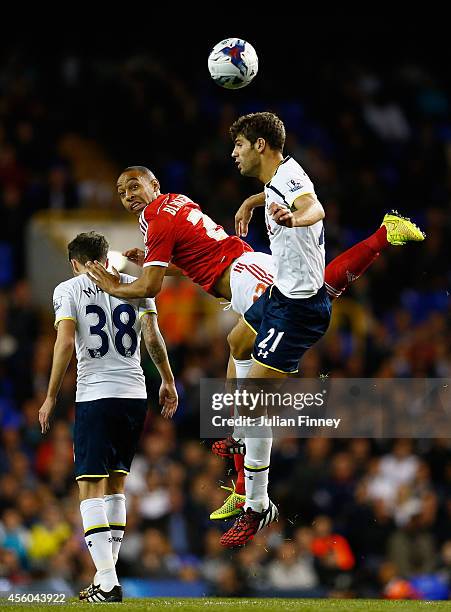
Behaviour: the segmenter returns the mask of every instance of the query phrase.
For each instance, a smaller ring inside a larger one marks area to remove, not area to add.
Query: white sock
[[[236,379],[243,379],[247,378],[247,376],[251,368],[253,363],[253,359],[244,360],[240,360],[233,358],[233,361],[235,365],[236,373]]]
[[[245,510],[250,507],[257,512],[262,512],[269,507],[268,484],[270,458],[272,443],[272,437],[259,438],[246,436],[245,440],[246,448],[246,453],[244,463],[245,484],[246,496]],[[271,436],[271,430],[268,426],[268,435]],[[260,428],[260,433],[263,433]]]
[[[85,540],[97,571],[96,577],[103,591],[110,591],[118,582],[112,552],[112,538],[105,508],[105,503],[103,498],[92,498],[84,500],[80,503],[80,510],[82,518],[85,535]]]
[[[112,536],[112,552],[114,562],[116,565],[123,538],[126,524],[126,499],[124,494],[113,494],[104,496],[106,513]]]
[[[251,368],[253,363],[252,359],[244,360],[239,360],[232,357],[233,361],[235,365],[237,379],[242,379],[246,378]],[[235,425],[232,435],[233,438],[238,441],[244,441],[245,433],[243,428],[236,426]],[[235,417],[240,416],[235,406],[234,413]]]

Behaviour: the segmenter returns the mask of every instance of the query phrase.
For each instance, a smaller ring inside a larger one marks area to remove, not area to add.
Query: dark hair
[[[131,171],[138,172],[145,175],[150,179],[154,179],[156,178],[152,171],[147,168],[147,167],[137,165],[135,166],[130,166],[126,168],[122,171],[122,174]]]
[[[73,259],[84,265],[87,262],[97,260],[102,262],[106,261],[109,248],[108,242],[104,236],[93,231],[86,233],[82,233],[76,236],[68,245],[68,253],[69,261]]]
[[[237,119],[230,128],[230,134],[233,141],[241,134],[253,145],[258,138],[263,138],[271,149],[282,151],[285,143],[286,134],[284,124],[278,116],[270,112],[260,112],[258,113],[253,113],[242,116]]]

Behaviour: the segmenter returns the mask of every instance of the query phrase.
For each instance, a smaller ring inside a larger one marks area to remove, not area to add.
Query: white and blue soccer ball
[[[213,48],[208,58],[208,68],[211,76],[215,83],[222,87],[229,89],[238,89],[246,86],[251,82],[258,72],[258,57],[254,48],[251,44],[240,38],[227,38],[216,44]]]

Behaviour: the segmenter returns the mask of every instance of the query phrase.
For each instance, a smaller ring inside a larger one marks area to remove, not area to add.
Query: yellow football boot
[[[387,235],[387,239],[390,244],[398,246],[404,245],[408,242],[413,241],[417,242],[422,241],[426,238],[426,234],[417,227],[418,226],[408,218],[402,216],[397,211],[393,210],[385,215],[381,227],[386,226]]]
[[[210,514],[210,520],[226,520],[240,514],[241,508],[244,504],[245,500],[245,495],[241,495],[235,492],[235,485],[232,481],[233,487],[220,486],[223,489],[231,492],[225,500],[222,506]]]

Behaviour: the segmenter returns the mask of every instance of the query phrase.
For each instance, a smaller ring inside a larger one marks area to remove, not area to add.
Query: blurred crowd
[[[326,244],[328,260],[377,228],[386,209],[396,208],[411,215],[428,234],[423,244],[389,248],[334,306],[333,324],[325,337],[302,361],[303,376],[451,377],[451,312],[449,303],[451,226],[451,120],[448,77],[435,66],[407,61],[380,66],[337,58],[304,66],[306,80],[315,75],[315,87],[284,89],[257,77],[255,88],[232,101],[199,71],[186,80],[176,58],[163,67],[157,55],[140,53],[121,60],[103,55],[93,58],[72,51],[39,64],[19,46],[0,69],[0,252],[2,256],[0,282],[0,591],[45,580],[57,591],[71,593],[92,579],[92,565],[82,534],[71,442],[76,372],[72,361],[62,388],[52,429],[44,439],[39,432],[37,413],[46,390],[55,334],[50,310],[41,312],[33,304],[25,268],[26,226],[32,215],[41,209],[116,208],[120,205],[93,168],[84,168],[67,143],[83,140],[86,153],[96,160],[100,150],[115,170],[129,164],[148,164],[161,180],[162,191],[183,192],[199,202],[207,213],[232,232],[234,210],[252,190],[252,183],[241,179],[230,160],[229,124],[242,112],[267,109],[278,112],[288,128],[286,151],[301,162],[314,182],[326,212]],[[180,394],[180,409],[172,423],[158,417],[158,375],[147,355],[143,361],[149,392],[150,409],[140,449],[127,482],[128,524],[119,559],[119,576],[205,582],[206,593],[232,596],[268,593],[347,596],[421,597],[427,587],[445,598],[451,586],[451,440],[370,440],[282,439],[275,442],[270,477],[270,496],[281,505],[281,519],[239,552],[222,551],[218,540],[225,526],[208,521],[209,513],[223,503],[232,474],[230,465],[209,453],[209,441],[199,440],[199,378],[224,376],[227,360],[226,336],[234,318],[184,279],[169,279],[157,301],[160,324],[168,346]],[[268,249],[262,219],[257,218],[248,239],[256,249]]]
[[[141,447],[127,481],[127,528],[118,563],[119,576],[158,580],[177,579],[182,582],[204,581],[206,593],[225,596],[278,594],[282,595],[395,597],[401,588],[402,596],[418,594],[424,581],[428,583],[427,595],[447,596],[451,577],[451,449],[449,439],[416,442],[404,439],[375,443],[365,438],[336,442],[322,438],[278,440],[275,444],[271,469],[271,495],[280,505],[282,520],[259,533],[252,543],[238,552],[225,551],[218,542],[225,525],[211,522],[208,515],[222,503],[232,476],[230,466],[212,455],[204,443],[180,434],[186,424],[183,417],[174,422],[165,421],[154,412],[149,417]],[[21,426],[3,428],[0,487],[0,568],[2,589],[28,588],[33,579],[60,592],[73,593],[92,578],[92,563],[85,545],[78,507],[78,488],[73,479],[71,432],[70,420],[59,419],[43,442],[34,416],[39,402],[30,400]]]

